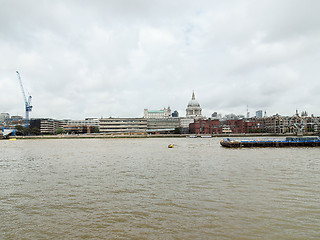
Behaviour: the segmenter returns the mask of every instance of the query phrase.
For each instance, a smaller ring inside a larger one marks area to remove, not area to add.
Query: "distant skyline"
[[[185,116],[185,110],[194,90],[204,116],[210,117],[213,112],[228,114],[246,115],[247,105],[251,116],[258,110],[267,111],[268,116],[276,114],[292,116],[296,110],[305,111],[309,114],[320,115],[320,103],[318,99],[320,88],[319,74],[320,50],[320,17],[318,13],[320,2],[316,0],[302,1],[295,0],[229,1],[208,0],[186,1],[121,0],[115,1],[89,0],[79,1],[36,1],[0,0],[1,5],[0,12],[0,112],[7,112],[13,115],[25,115],[24,103],[17,77],[16,70],[20,72],[26,92],[32,95],[33,110],[30,115],[31,118],[45,117],[61,119],[83,119],[87,117],[142,117],[144,108],[157,110],[170,106],[172,111],[177,110],[181,116]]]

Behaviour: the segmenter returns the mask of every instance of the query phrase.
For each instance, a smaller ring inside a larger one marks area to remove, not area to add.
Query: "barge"
[[[220,141],[221,146],[229,148],[255,147],[315,147],[320,146],[320,138],[316,136],[311,136],[313,137],[287,137],[283,139],[250,139],[234,140],[227,138]]]

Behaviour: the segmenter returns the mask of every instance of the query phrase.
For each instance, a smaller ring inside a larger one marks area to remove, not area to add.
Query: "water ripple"
[[[319,201],[320,197],[320,161],[318,148],[254,149],[225,149],[220,147],[218,139],[173,139],[140,139],[76,139],[74,140],[50,140],[16,141],[10,144],[6,141],[0,141],[0,148],[4,149],[0,159],[0,215],[0,239],[319,239],[320,219]],[[168,142],[176,144],[174,149],[167,149]]]

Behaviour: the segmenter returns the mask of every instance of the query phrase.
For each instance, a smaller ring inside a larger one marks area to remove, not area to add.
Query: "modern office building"
[[[99,127],[99,119],[97,118],[87,118],[84,120],[67,120],[66,123],[67,125],[71,125],[76,126],[76,125],[83,126],[92,126]]]
[[[98,118],[87,118],[84,120],[72,120],[68,119],[60,120],[62,126],[72,125],[73,126],[92,126],[99,127],[99,123],[100,123]]]
[[[95,129],[95,127],[94,126],[82,125],[67,125],[63,127],[63,128],[65,132],[65,133],[70,134],[81,134],[90,133],[94,133]]]
[[[147,119],[145,118],[101,118],[100,120],[99,118],[100,124],[100,133],[111,134],[115,134],[134,133],[146,133],[147,127]]]
[[[147,132],[151,133],[174,132],[175,130],[176,129],[180,127],[180,119],[178,118],[174,118],[170,117],[172,118],[161,118],[155,119],[157,118],[147,119]]]
[[[43,118],[39,119],[31,119],[30,122],[30,127],[39,129],[41,134],[56,134],[57,130],[59,129],[60,125],[61,124],[59,120],[52,119],[48,118]]]
[[[175,110],[172,114],[172,117],[177,118],[179,117],[179,115],[178,111]]]
[[[174,111],[174,113],[171,113],[171,111],[170,107],[166,108],[162,109],[164,110],[152,110],[144,109],[144,116],[147,120],[147,132],[150,133],[167,133],[174,132],[176,128],[180,128],[180,122],[179,115],[177,111]]]
[[[41,134],[56,134],[56,133],[59,128],[63,128],[67,134],[72,134],[89,133],[93,133],[95,130],[95,128],[99,127],[99,119],[95,119],[75,120],[70,120],[66,119],[62,120],[58,120],[49,118],[41,118],[37,119],[31,119],[30,122],[30,127],[39,129]]]
[[[71,134],[93,133],[99,128],[99,126],[100,122],[98,118],[87,118],[84,120],[72,120],[68,119],[60,120],[60,127],[62,127],[65,131],[66,133]]]
[[[180,120],[180,131],[183,133],[189,133],[189,127],[190,123],[193,123],[194,122],[194,118],[181,117]]]
[[[257,112],[256,110],[256,118],[262,118],[263,116],[263,111],[262,110],[258,110]]]

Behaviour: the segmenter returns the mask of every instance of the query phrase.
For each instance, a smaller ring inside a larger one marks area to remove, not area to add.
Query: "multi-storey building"
[[[271,133],[284,133],[286,130],[287,125],[288,127],[288,122],[282,117],[277,114],[277,115],[270,117],[264,118],[262,121],[263,128],[264,128],[266,132]]]
[[[190,124],[189,129],[191,134],[221,134],[222,132],[222,127],[219,120],[217,119],[208,119],[206,120],[202,119],[198,119],[191,123]]]
[[[230,133],[239,134],[243,133],[260,132],[261,130],[261,123],[255,120],[240,119],[234,120],[225,120],[221,121],[217,119],[197,119],[193,121],[195,122],[190,124],[190,133],[195,134],[221,134]]]
[[[131,133],[146,133],[147,127],[147,119],[145,118],[101,118],[100,120],[99,118],[100,124],[100,133],[112,134]]]
[[[263,111],[262,110],[258,110],[257,112],[256,110],[256,118],[262,118],[263,116]]]
[[[320,130],[319,125],[320,121],[320,117],[316,117],[312,115],[311,117],[306,117],[306,127],[308,132],[318,132]]]
[[[179,116],[178,110],[177,112],[176,110],[172,113],[172,117],[178,118]]]
[[[64,128],[65,132],[70,134],[75,133],[77,134],[82,133],[92,133],[96,130],[94,129],[99,126],[99,120],[89,119],[88,121],[87,119],[83,120],[57,120],[49,118],[42,118],[38,119],[31,119],[30,123],[30,127],[39,129],[41,134],[56,134],[56,133],[59,128]]]
[[[97,128],[99,129],[99,126],[100,122],[98,118],[87,118],[84,120],[63,120],[59,121],[61,122],[60,126],[68,133],[77,133],[75,134],[82,133],[91,133],[95,132],[96,127]]]
[[[271,133],[296,133],[313,132],[317,132],[319,129],[319,117],[314,117],[313,115],[309,117],[307,116],[302,117],[297,114],[296,115],[291,117],[285,116],[281,116],[277,114],[271,117],[267,117],[262,119],[261,122],[262,122],[262,126],[266,132]]]
[[[180,127],[180,119],[178,118],[153,118],[151,119],[147,119],[147,132],[152,133],[171,132],[176,131],[174,130]]]
[[[58,120],[47,118],[43,118],[39,119],[31,119],[30,123],[30,127],[32,128],[36,128],[40,129],[41,134],[56,134],[56,133],[60,126],[60,121]]]
[[[66,133],[69,134],[76,134],[93,133],[95,131],[95,127],[94,126],[80,125],[65,125],[63,128]]]
[[[167,108],[162,109],[164,110],[152,110],[144,109],[144,116],[147,120],[147,132],[150,133],[167,133],[174,132],[176,128],[180,128],[180,119],[178,118],[178,113],[176,110],[172,115],[170,107]],[[173,115],[177,116],[177,117],[173,117]]]
[[[7,127],[11,127],[11,128],[19,125],[22,126],[26,125],[25,124],[25,119],[21,116],[11,116],[10,119],[7,119],[6,124]]]
[[[84,120],[73,120],[65,119],[60,121],[63,127],[66,126],[70,125],[75,126],[90,126],[99,127],[99,124],[100,122],[98,118],[87,118]]]
[[[155,119],[163,118],[167,118],[171,117],[171,111],[170,106],[167,108],[162,109],[164,110],[152,110],[144,109],[144,118],[148,118],[146,119],[153,118],[157,118]]]

